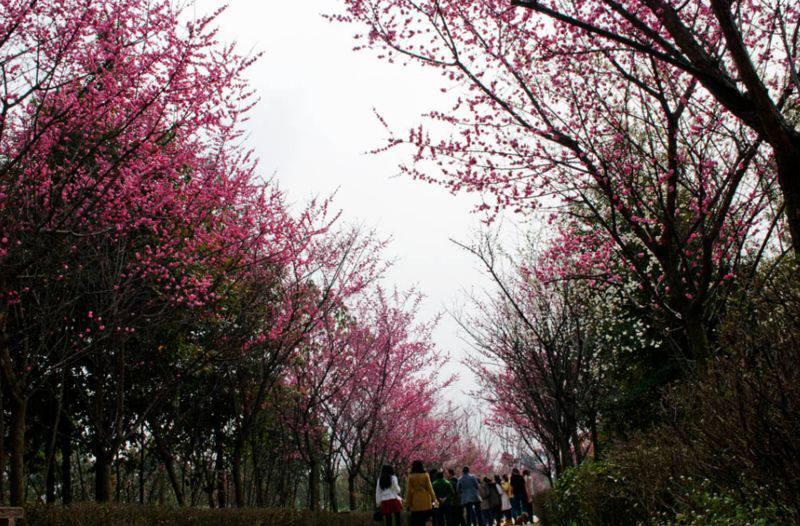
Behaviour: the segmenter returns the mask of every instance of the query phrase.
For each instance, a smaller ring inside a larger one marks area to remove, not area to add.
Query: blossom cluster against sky
[[[375,115],[377,110],[395,132],[405,130],[419,122],[419,115],[436,105],[447,107],[436,73],[411,66],[388,65],[365,52],[355,52],[351,28],[326,21],[321,14],[334,12],[339,6],[330,0],[281,1],[277,0],[233,0],[219,19],[221,40],[235,41],[242,52],[265,53],[251,71],[251,81],[261,100],[251,115],[249,141],[261,161],[261,174],[274,177],[296,202],[336,192],[335,204],[344,211],[344,220],[372,227],[393,240],[389,253],[397,259],[387,281],[402,287],[417,286],[428,296],[423,313],[429,316],[462,306],[464,299],[463,291],[487,284],[476,262],[448,239],[469,240],[481,225],[480,216],[471,213],[475,201],[466,196],[452,196],[440,189],[398,175],[397,165],[404,156],[400,150],[378,155],[365,153],[383,144],[388,133]],[[457,402],[476,385],[468,371],[457,363],[467,350],[454,320],[445,314],[435,334],[436,342],[453,355],[453,368],[461,378],[448,395]],[[197,0],[188,14],[204,15],[218,8],[222,0]]]

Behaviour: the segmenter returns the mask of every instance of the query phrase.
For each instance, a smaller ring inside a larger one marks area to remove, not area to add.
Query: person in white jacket
[[[387,526],[400,526],[400,518],[402,510],[402,500],[400,494],[401,490],[398,479],[392,466],[384,465],[381,470],[381,474],[376,485],[376,504],[380,511],[384,519]]]

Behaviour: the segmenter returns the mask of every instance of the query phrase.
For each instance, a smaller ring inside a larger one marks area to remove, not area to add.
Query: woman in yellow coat
[[[425,470],[422,461],[413,461],[411,472],[407,478],[406,491],[406,501],[411,512],[411,517],[410,526],[425,526],[427,520],[431,517],[433,508],[436,498],[429,475]]]

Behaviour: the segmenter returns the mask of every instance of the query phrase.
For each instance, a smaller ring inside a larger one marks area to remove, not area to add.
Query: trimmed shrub
[[[372,515],[367,513],[343,513],[321,512],[316,513],[305,510],[287,509],[225,509],[175,508],[129,505],[103,505],[91,503],[82,503],[66,507],[56,506],[34,506],[26,509],[27,526],[237,526],[367,526],[372,524]]]
[[[546,494],[542,522],[548,526],[569,526],[574,525],[593,526],[637,524],[646,518],[645,511],[636,501],[630,490],[628,481],[623,477],[617,466],[607,462],[588,462],[568,470],[561,476],[554,489]]]
[[[682,494],[677,495],[675,510],[661,513],[662,519],[657,518],[654,522],[662,526],[781,526],[791,523],[791,511],[772,504],[763,504],[764,499],[759,495],[757,490],[753,492],[753,498],[743,501],[741,497],[730,492],[721,492],[714,489],[710,481],[704,479],[699,481],[693,480],[685,481]]]

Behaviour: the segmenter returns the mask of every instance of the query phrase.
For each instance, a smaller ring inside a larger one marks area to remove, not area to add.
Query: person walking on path
[[[496,476],[496,486],[501,498],[501,514],[507,522],[512,520],[512,507],[510,497],[511,488],[507,475],[503,475],[503,479],[501,480],[500,476]]]
[[[534,495],[534,480],[529,470],[525,469],[523,472],[523,477],[525,481],[525,486],[527,494],[527,512],[529,516],[533,519],[534,515],[533,503]]]
[[[525,480],[518,469],[514,467],[510,480],[511,490],[512,518],[515,519],[519,517],[524,513],[528,500]]]
[[[493,485],[489,478],[485,477],[479,487],[480,498],[481,497],[480,510],[483,526],[492,526],[494,523],[491,501],[491,488]]]
[[[469,467],[463,467],[462,474],[458,481],[458,492],[460,495],[461,506],[465,509],[467,518],[467,526],[484,526],[480,510],[480,505],[481,499],[479,489],[479,483],[476,477],[471,474]]]
[[[450,482],[444,476],[444,472],[437,472],[432,484],[434,492],[438,501],[438,508],[434,508],[434,526],[451,526],[451,509],[455,496],[455,490]]]
[[[400,518],[402,510],[402,501],[400,495],[401,489],[396,475],[392,466],[384,465],[376,487],[376,503],[387,526],[400,526]]]
[[[449,471],[449,481],[454,489],[455,493],[453,501],[450,508],[450,522],[449,526],[466,526],[464,519],[463,508],[461,505],[461,501],[458,486],[458,480],[455,475],[455,471],[451,468]]]
[[[437,498],[433,489],[429,474],[425,470],[422,461],[417,460],[412,463],[412,468],[407,480],[406,499],[411,513],[410,526],[425,526],[427,521],[432,515],[432,511]]]
[[[496,521],[499,525],[502,516],[501,505],[501,495],[500,493],[502,490],[493,479],[487,477],[484,480],[488,487],[489,495],[489,501],[491,513],[491,520],[487,525],[493,525]]]

